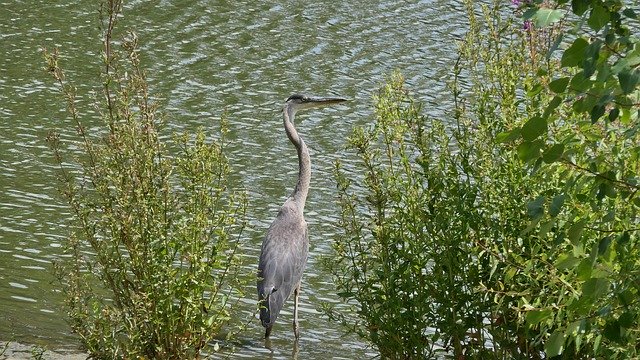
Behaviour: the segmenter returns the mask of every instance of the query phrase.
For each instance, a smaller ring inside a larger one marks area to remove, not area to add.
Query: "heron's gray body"
[[[279,211],[276,218],[269,228],[263,244],[258,269],[263,278],[258,284],[258,291],[260,298],[266,300],[260,310],[260,318],[263,326],[269,329],[275,322],[284,303],[299,285],[307,261],[309,242],[306,222],[303,217],[303,212],[294,201],[288,199]]]
[[[293,122],[296,111],[309,108],[333,104],[345,101],[341,98],[318,98],[300,95],[293,95],[287,99],[283,110],[285,131],[289,139],[296,148],[299,162],[299,168],[298,181],[295,188],[279,211],[276,218],[269,228],[263,242],[259,261],[257,289],[260,305],[260,317],[262,324],[266,329],[265,337],[269,337],[272,328],[286,300],[293,294],[295,295],[293,328],[296,340],[299,336],[297,316],[298,304],[298,298],[302,276],[307,260],[309,244],[307,225],[303,214],[310,183],[310,159],[308,149],[306,145],[295,129]]]

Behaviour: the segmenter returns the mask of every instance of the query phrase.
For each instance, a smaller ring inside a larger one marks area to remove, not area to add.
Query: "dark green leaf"
[[[544,309],[542,310],[533,310],[528,312],[526,317],[526,321],[529,326],[534,326],[539,323],[552,316],[553,313],[551,309]]]
[[[605,83],[611,78],[612,74],[611,68],[609,64],[600,62],[597,65],[597,71],[596,82]]]
[[[598,186],[598,190],[597,197],[599,199],[603,199],[606,195],[606,197],[613,198],[617,197],[617,192],[614,186],[608,181],[603,181],[605,182],[601,182]]]
[[[521,135],[524,140],[528,141],[532,141],[534,140],[547,131],[547,123],[545,119],[539,116],[535,116],[528,121],[522,126],[522,130]]]
[[[591,123],[595,123],[604,115],[605,111],[605,106],[603,105],[595,105],[591,110],[590,115],[591,113]]]
[[[549,88],[555,93],[563,93],[565,90],[568,84],[570,79],[567,77],[564,77],[557,79],[549,83]]]
[[[627,71],[621,71],[618,75],[619,82],[624,94],[628,94],[634,91],[640,79],[637,71],[631,71],[624,69]]]
[[[626,58],[620,58],[622,59],[618,59],[610,69],[612,73],[617,74],[622,73],[620,72],[630,71],[631,69],[629,62]]]
[[[545,150],[543,154],[543,160],[547,163],[552,163],[558,160],[562,157],[564,150],[564,145],[562,144],[554,144],[554,145]]]
[[[635,322],[634,317],[635,319],[634,313],[628,312],[624,312],[618,319],[618,321],[621,327],[626,328],[631,328]]]
[[[625,231],[618,237],[617,242],[619,246],[623,246],[627,244],[628,243],[630,239],[630,235],[629,232]]]
[[[570,83],[572,90],[579,92],[586,92],[592,85],[592,80],[584,76],[584,72],[577,72],[571,80]]]
[[[565,199],[565,194],[561,194],[554,197],[551,203],[549,211],[549,214],[553,217],[557,216],[560,212],[564,203]]]
[[[539,9],[532,7],[527,8],[522,15],[522,18],[525,20],[531,20],[536,14],[538,10]]]
[[[600,49],[602,45],[602,41],[598,39],[594,41],[586,48],[585,53],[585,57],[583,61],[582,66],[584,70],[584,77],[588,78],[595,73],[596,67],[600,53]]]
[[[544,212],[544,207],[545,197],[541,196],[536,199],[532,201],[527,204],[527,210],[529,217],[533,219],[537,219],[543,216]]]
[[[573,110],[577,113],[590,112],[595,105],[596,105],[597,101],[596,97],[594,96],[587,95],[574,102],[572,106]],[[579,125],[581,128],[587,124],[586,122]],[[589,127],[592,124],[589,122]]]
[[[585,39],[580,37],[575,39],[571,46],[566,50],[564,52],[562,56],[561,63],[562,67],[569,67],[578,66],[583,61],[584,57],[585,50],[589,44]]]
[[[598,246],[598,253],[599,255],[603,255],[606,252],[610,245],[612,241],[612,238],[608,236],[601,239]]]
[[[602,6],[596,3],[592,9],[589,18],[587,22],[588,24],[593,30],[598,31],[608,23],[610,19],[610,15],[609,11]]]
[[[618,117],[620,112],[619,108],[613,108],[609,113],[608,120],[611,122],[615,121]]]
[[[590,4],[590,0],[572,0],[572,9],[573,13],[579,16],[580,16],[585,13],[588,9]]]
[[[622,12],[626,17],[634,19],[638,19],[638,17],[634,10],[630,8],[627,8]]]
[[[609,280],[605,278],[590,278],[583,284],[582,291],[583,295],[591,299],[596,300],[602,296],[608,293],[609,288],[610,284]]]
[[[631,305],[636,302],[637,296],[637,295],[632,292],[632,291],[628,289],[618,293],[617,296],[621,303],[622,304],[626,307]]]
[[[560,330],[555,330],[546,342],[544,346],[546,354],[548,358],[555,356],[561,355],[563,353],[564,347],[565,336],[564,332]]]
[[[622,335],[621,330],[622,330],[618,321],[610,321],[606,323],[606,324],[603,331],[604,336],[611,341],[620,342],[622,341]]]

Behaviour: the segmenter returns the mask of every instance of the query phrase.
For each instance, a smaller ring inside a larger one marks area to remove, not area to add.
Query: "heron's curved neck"
[[[303,140],[299,135],[293,124],[295,112],[291,107],[287,106],[283,110],[284,116],[284,125],[287,136],[296,148],[299,162],[299,172],[297,185],[290,197],[299,205],[302,211],[304,208],[310,185],[311,167],[310,162],[310,158],[307,146]]]

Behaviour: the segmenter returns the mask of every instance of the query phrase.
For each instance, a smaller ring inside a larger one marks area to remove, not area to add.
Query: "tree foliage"
[[[426,118],[397,75],[377,93],[375,125],[355,129],[348,144],[359,160],[352,168],[338,162],[336,170],[342,216],[339,225],[342,230],[334,245],[336,257],[325,263],[336,279],[339,295],[357,316],[327,308],[327,314],[373,343],[384,358],[421,358],[443,352],[457,357],[511,358],[634,358],[638,356],[639,308],[638,206],[639,143],[638,134],[638,82],[632,79],[638,71],[637,41],[627,24],[636,20],[634,10],[617,1],[529,2],[522,2],[517,10],[524,20],[503,17],[504,10],[498,1],[491,8],[484,6],[479,19],[472,2],[467,1],[470,29],[460,46],[451,89],[455,103],[452,121]],[[362,171],[362,178],[352,176]]]
[[[121,0],[107,0],[101,6],[103,41],[100,100],[95,105],[104,126],[95,126],[95,119],[77,107],[76,90],[64,77],[57,50],[45,53],[47,69],[56,81],[67,102],[67,109],[76,130],[76,137],[70,139],[53,132],[48,139],[58,165],[63,194],[73,212],[73,231],[67,243],[68,256],[56,270],[66,295],[66,307],[72,328],[93,358],[194,358],[228,324],[239,324],[232,316],[248,276],[242,276],[239,248],[245,217],[246,201],[243,193],[232,190],[229,185],[229,165],[224,152],[226,126],[224,120],[219,140],[208,139],[203,129],[195,133],[170,136],[162,134],[162,122],[158,117],[158,106],[150,95],[145,73],[140,63],[136,36],[132,33],[118,35],[116,24],[122,9]]]

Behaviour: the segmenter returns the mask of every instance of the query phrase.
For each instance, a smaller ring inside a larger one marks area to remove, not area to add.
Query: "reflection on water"
[[[291,2],[283,5],[264,1],[158,1],[138,1],[129,2],[123,24],[134,25],[144,46],[143,62],[148,66],[152,90],[162,101],[168,126],[173,130],[213,127],[224,110],[232,125],[230,155],[236,178],[247,189],[250,199],[247,258],[253,272],[264,232],[295,183],[297,161],[295,152],[283,132],[280,111],[282,102],[293,92],[346,96],[353,100],[346,105],[299,115],[298,128],[311,150],[313,172],[306,216],[310,229],[310,254],[301,297],[300,320],[302,339],[296,345],[291,330],[291,308],[286,308],[274,331],[270,350],[265,347],[259,322],[255,321],[240,340],[235,358],[352,358],[373,353],[358,338],[346,336],[316,310],[321,302],[337,302],[331,280],[319,267],[319,258],[330,253],[337,210],[331,171],[334,160],[342,156],[348,169],[352,160],[342,150],[351,127],[371,122],[371,94],[391,71],[401,70],[429,114],[445,117],[447,105],[445,83],[455,50],[454,40],[462,35],[466,18],[456,2],[442,1],[394,2]],[[64,113],[64,107],[43,69],[40,47],[60,47],[67,78],[79,85],[80,101],[84,107],[93,100],[86,85],[95,79],[98,70],[91,62],[99,49],[95,7],[87,2],[51,4],[42,0],[20,0],[4,3],[0,16],[0,200],[0,338],[51,346],[73,346],[74,341],[65,322],[60,293],[52,274],[51,263],[61,256],[69,215],[55,188],[55,172],[44,139],[50,128],[63,128],[63,138],[73,133]],[[246,299],[247,313],[252,313],[254,299]]]

